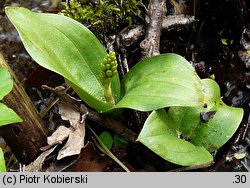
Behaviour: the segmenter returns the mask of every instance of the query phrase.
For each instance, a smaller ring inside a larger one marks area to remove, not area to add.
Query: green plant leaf
[[[130,108],[142,111],[150,111],[166,107],[173,106],[196,106],[204,104],[204,96],[201,82],[198,76],[193,68],[189,62],[182,57],[176,54],[163,54],[161,55],[152,57],[144,60],[135,65],[131,70],[127,73],[122,82],[122,89],[123,97],[115,107],[116,108]]]
[[[5,104],[0,103],[0,126],[9,124],[19,122],[23,121],[22,120],[13,110],[4,105]],[[5,96],[11,91],[13,86],[13,82],[11,78],[11,76],[8,71],[1,67],[0,68],[0,81],[1,79],[0,86],[0,101]]]
[[[101,133],[99,137],[100,139],[106,147],[110,150],[112,147],[113,143],[113,139],[109,132],[104,131],[104,132]]]
[[[84,26],[78,22],[70,18],[61,15],[41,13],[35,13],[25,8],[19,7],[6,7],[6,14],[18,31],[26,49],[31,56],[38,64],[63,76],[82,99],[89,105],[100,112],[109,110],[111,106],[105,101],[103,88],[99,77],[100,75],[100,65],[103,59],[106,55],[106,52],[104,48],[95,36]],[[118,74],[112,79],[112,90],[116,101],[118,101],[120,97],[120,84]]]
[[[13,85],[13,82],[9,73],[9,72],[4,69],[5,68],[0,67],[0,100],[2,100],[4,96],[8,94],[12,89]]]
[[[226,143],[233,135],[237,129],[243,117],[243,109],[240,108],[230,107],[223,103],[220,97],[220,89],[217,83],[211,79],[203,79],[202,82],[204,88],[205,96],[206,96],[204,105],[193,107],[170,107],[167,113],[163,110],[159,110],[152,113],[148,118],[138,138],[139,141],[156,153],[168,161],[181,165],[187,166],[200,164],[209,162],[208,152],[212,152],[216,150]],[[197,162],[198,163],[194,164],[195,161],[187,161],[188,156],[194,158],[196,154]],[[200,152],[188,152],[190,151],[195,151],[195,148],[203,151]],[[177,137],[182,137],[183,139],[188,140],[188,142],[180,139]]]
[[[122,137],[117,134],[114,134],[114,146],[119,148],[126,149],[127,148],[129,143],[126,139]]]
[[[168,125],[171,123],[171,117],[166,113],[164,109],[160,109],[151,113],[151,114],[146,121],[141,132],[138,137],[138,141],[160,156],[164,159],[173,163],[180,165],[186,166],[190,166],[204,164],[212,162],[213,158],[209,152],[205,148],[198,146],[196,146],[191,143],[184,140],[179,139],[177,131]]]
[[[226,143],[233,135],[237,129],[243,117],[243,109],[239,108],[231,107],[227,106],[220,98],[220,91],[219,87],[217,83],[211,79],[203,79],[202,82],[205,88],[206,98],[206,105],[201,107],[171,107],[168,112],[168,114],[171,118],[172,123],[168,125],[178,130],[196,146],[202,146],[211,152],[215,151]]]
[[[0,149],[0,172],[6,172],[6,169],[4,156],[1,148]]]
[[[9,108],[5,105],[1,103],[0,104],[0,126],[1,126],[14,123],[21,122],[22,122],[22,120],[13,110]]]

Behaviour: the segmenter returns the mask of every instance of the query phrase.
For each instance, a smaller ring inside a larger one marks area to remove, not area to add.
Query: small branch
[[[195,22],[195,20],[194,16],[185,15],[181,14],[182,15],[172,15],[164,16],[162,22],[162,30],[175,30],[177,31],[188,28],[191,24]],[[119,43],[123,42],[121,43],[127,48],[136,43],[145,35],[145,28],[143,24],[138,24],[140,25],[135,25],[127,27],[123,30],[120,33],[120,39],[118,40],[122,40],[117,42]]]
[[[162,25],[163,15],[164,6],[166,2],[166,0],[150,0],[148,9],[148,13],[146,17],[146,21],[148,21],[147,25],[146,26],[146,32],[145,39],[140,43],[142,54],[142,59],[160,54],[159,50],[160,42],[160,38]]]
[[[135,143],[137,138],[137,136],[134,132],[129,129],[119,121],[116,120],[102,115],[80,103],[81,102],[77,101],[71,97],[71,96],[64,92],[66,88],[62,87],[58,87],[54,89],[45,85],[43,85],[42,88],[50,91],[56,95],[61,99],[62,99],[70,104],[76,108],[80,113],[84,114],[88,113],[87,119],[88,119],[100,125],[112,130],[116,133],[122,136],[129,141],[133,143]]]
[[[192,16],[180,14],[181,15],[169,15],[164,17],[162,23],[162,29],[171,30],[179,30],[184,28],[184,29],[188,27],[193,23],[195,22],[195,20],[194,16]]]
[[[194,24],[195,20],[194,16],[185,15],[181,14],[182,15],[172,15],[164,16],[162,22],[162,30],[172,31],[173,30],[179,31],[188,28],[193,22]],[[145,35],[145,26],[142,24],[138,25],[134,25],[127,27],[119,33],[120,38],[116,39],[118,40],[117,42],[119,45],[122,41],[122,43],[127,48],[136,43]]]

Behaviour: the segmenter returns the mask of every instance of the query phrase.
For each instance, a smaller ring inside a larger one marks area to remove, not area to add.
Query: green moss
[[[101,0],[96,4],[91,4],[89,0],[71,0],[66,3],[63,3],[63,8],[62,13],[66,16],[70,17],[88,26],[92,32],[96,34],[98,37],[103,38],[107,34],[115,33],[119,31],[120,27],[130,25],[136,22],[143,17],[142,13],[145,7],[142,2],[142,0]]]

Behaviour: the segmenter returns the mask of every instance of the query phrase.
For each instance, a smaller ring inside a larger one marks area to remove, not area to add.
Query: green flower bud
[[[107,64],[105,65],[107,70],[109,70],[111,67],[111,65],[109,64]]]
[[[101,76],[101,79],[110,78],[108,77],[112,78],[115,74],[116,72],[117,74],[117,65],[118,67],[117,62],[115,52],[112,51],[108,54],[107,54],[100,66],[101,72],[104,72],[105,76]],[[105,82],[107,82],[106,80]]]
[[[107,58],[108,62],[108,63],[112,62],[112,58],[110,57]]]
[[[102,71],[106,71],[106,66],[102,63],[100,67]]]
[[[106,57],[105,57],[102,63],[105,65],[108,61]]]
[[[112,51],[109,53],[111,57],[115,57],[115,53],[116,52]]]
[[[106,56],[103,60],[100,66],[100,71],[101,69],[100,75],[100,79],[102,82],[104,90],[104,95],[106,99],[107,102],[113,105],[115,104],[115,102],[114,98],[112,94],[111,83],[112,78],[117,72],[118,63],[117,65],[116,55],[114,51],[113,53],[112,50],[110,53],[106,55]]]
[[[106,73],[107,78],[108,77],[112,77],[112,71],[111,70],[107,70]]]
[[[117,61],[112,61],[111,64],[111,66],[113,66],[117,65]]]
[[[114,56],[110,56],[110,60],[112,61],[116,61],[116,57]]]
[[[111,68],[112,72],[118,71],[117,70],[117,66],[112,66]]]

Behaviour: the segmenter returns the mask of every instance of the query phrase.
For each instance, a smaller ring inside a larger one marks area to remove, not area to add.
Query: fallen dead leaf
[[[38,158],[27,166],[22,166],[24,167],[20,170],[23,172],[38,172],[42,171],[43,166],[44,162],[48,155],[49,155],[53,152],[56,147],[55,145],[54,147],[48,150],[43,152]]]
[[[47,141],[48,145],[41,148],[42,151],[45,151],[56,145],[57,146],[61,145],[66,140],[67,140],[65,144],[59,151],[57,156],[57,160],[59,160],[69,156],[76,155],[80,154],[81,150],[84,146],[85,128],[85,121],[87,114],[85,114],[81,116],[80,112],[72,105],[68,103],[61,99],[58,103],[59,109],[59,115],[60,113],[62,119],[65,120],[69,121],[70,125],[70,127],[60,126],[59,127],[51,136],[47,138]],[[60,91],[62,92],[60,88],[58,86],[58,92]]]
[[[80,154],[81,150],[82,149],[84,145],[85,129],[85,121],[87,114],[84,114],[82,117],[80,114],[73,106],[66,103],[59,103],[59,114],[61,114],[63,120],[67,120],[69,121],[71,126],[69,129],[70,129],[67,142],[59,152],[57,157],[57,161],[65,157]]]
[[[45,151],[54,146],[55,145],[62,144],[63,141],[67,139],[71,130],[68,128],[62,125],[63,126],[59,126],[57,130],[49,137],[47,137],[47,141],[48,145],[41,148],[40,149],[40,150]]]

